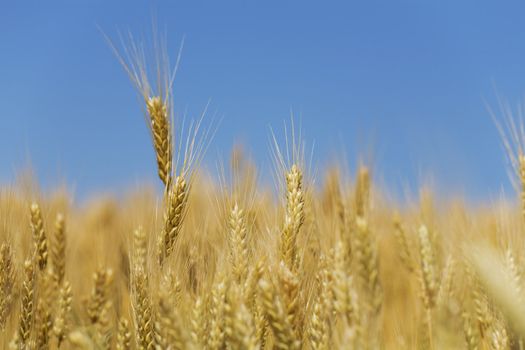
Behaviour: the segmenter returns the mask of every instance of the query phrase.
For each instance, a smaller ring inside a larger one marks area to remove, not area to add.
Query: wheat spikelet
[[[433,252],[428,230],[423,224],[419,229],[418,234],[419,232],[420,252],[421,276],[420,280],[421,282],[422,296],[424,304],[427,309],[431,309],[435,306],[435,301],[438,289],[438,285],[436,279],[435,265]]]
[[[36,203],[32,203],[30,207],[31,219],[31,227],[35,244],[37,255],[37,261],[40,271],[42,271],[46,268],[47,264],[48,255],[47,240],[44,228],[43,220],[41,211],[39,205]]]
[[[37,305],[36,316],[36,349],[42,350],[49,348],[49,341],[52,329],[52,320],[50,311],[50,307],[47,303],[40,299]]]
[[[235,280],[239,283],[244,283],[248,272],[248,256],[247,233],[247,229],[243,210],[235,203],[231,210],[228,222],[229,230],[230,255],[233,273]]]
[[[112,346],[113,327],[113,323],[110,314],[112,307],[112,303],[109,301],[103,305],[96,323],[94,324],[95,334],[94,339],[96,344],[98,348],[106,350],[110,350]]]
[[[152,316],[152,310],[148,287],[148,279],[146,276],[144,271],[138,270],[134,272],[133,281],[133,288],[132,290],[134,303],[135,331],[137,338],[137,346],[141,349],[149,350],[154,348],[154,329],[153,331],[154,322]]]
[[[27,345],[33,325],[33,318],[34,312],[33,308],[34,304],[35,278],[33,264],[31,260],[26,260],[24,264],[24,271],[25,277],[22,286],[20,317],[19,318],[18,336],[17,343],[23,348]]]
[[[256,299],[252,312],[254,322],[255,332],[256,339],[260,349],[265,349],[267,341],[268,331],[268,322],[265,316],[264,310],[262,304],[262,302],[258,299]]]
[[[296,333],[300,336],[300,314],[299,316],[300,308],[299,301],[300,297],[299,292],[299,281],[296,275],[289,270],[284,263],[281,263],[278,271],[278,278],[283,297],[283,301],[285,306],[286,316],[288,321],[293,327]]]
[[[520,269],[512,252],[510,249],[507,249],[505,255],[505,262],[510,275],[511,280],[512,279],[517,290],[518,295],[522,297],[522,278]],[[520,299],[521,302],[524,299]]]
[[[426,311],[426,316],[425,323],[427,327],[427,332],[429,347],[433,350],[433,337],[432,314],[432,309],[434,308],[438,291],[438,285],[436,277],[434,256],[433,254],[432,247],[428,230],[423,224],[418,231],[420,247],[420,264],[421,268],[420,275],[421,295]]]
[[[302,173],[299,167],[295,163],[286,175],[286,209],[284,226],[282,231],[281,244],[281,258],[291,271],[295,271],[297,267],[297,238],[304,221],[304,197],[302,185],[303,179]]]
[[[508,271],[491,250],[481,247],[471,253],[472,262],[481,282],[487,291],[512,327],[520,337],[525,337],[525,305],[514,302],[520,298],[514,285],[513,280],[508,277],[509,275]]]
[[[53,275],[50,269],[48,269],[40,273],[38,280],[38,287],[36,295],[37,299],[35,317],[33,328],[35,331],[35,335],[34,339],[36,349],[45,349],[49,348],[49,343],[52,331],[52,308],[55,302],[56,293],[56,289]]]
[[[370,176],[369,171],[367,167],[362,166],[359,170],[357,180],[354,199],[355,201],[354,205],[355,207],[355,215],[358,217],[365,217],[366,215],[370,200]]]
[[[299,349],[301,345],[294,332],[292,323],[291,325],[287,316],[286,310],[282,296],[280,296],[273,285],[265,280],[263,279],[259,282],[260,294],[265,314],[268,320],[269,325],[272,330],[274,337],[274,347],[278,349]]]
[[[200,297],[197,297],[193,309],[191,321],[191,337],[193,344],[203,349],[208,343],[207,336],[207,324],[206,319],[205,304]]]
[[[245,349],[250,350],[259,349],[257,341],[257,337],[255,327],[252,316],[248,309],[243,302],[240,293],[237,288],[231,287],[226,295],[225,312],[225,324],[226,346],[232,349]]]
[[[452,254],[447,257],[445,265],[439,285],[439,288],[436,299],[436,306],[443,306],[452,299],[454,298],[457,287],[456,286],[455,276],[457,271],[456,270],[456,261]]]
[[[472,326],[472,321],[468,313],[464,312],[462,313],[463,323],[464,335],[468,350],[477,350],[479,347],[479,340],[476,333],[474,328]]]
[[[143,269],[147,269],[147,256],[148,252],[147,241],[147,237],[142,227],[140,226],[134,230],[133,235],[133,263],[132,261],[134,267],[139,267]]]
[[[314,302],[310,321],[308,329],[308,338],[312,349],[316,350],[327,349],[329,341],[329,335],[330,331],[329,326],[329,317],[332,313],[331,292],[331,286],[328,282],[328,277],[329,273],[326,269],[322,269],[317,276],[317,281],[319,285],[319,290]],[[349,316],[352,314],[347,312],[349,308],[346,307],[346,302],[344,306],[340,304],[338,312]],[[344,292],[339,294],[339,302],[343,299],[341,296],[349,294]],[[342,246],[342,243],[338,245]]]
[[[226,282],[221,281],[212,288],[211,297],[210,316],[209,331],[208,348],[215,350],[221,349],[224,345],[225,340],[224,325],[226,298]]]
[[[120,318],[118,325],[116,341],[116,349],[119,350],[130,350],[132,349],[131,345],[132,341],[132,335],[130,331],[130,327],[129,322],[126,318],[122,317]]]
[[[477,323],[481,338],[484,338],[490,326],[493,321],[492,313],[490,309],[490,303],[488,298],[482,287],[478,285],[474,285],[472,289],[472,298],[474,303],[476,318]]]
[[[9,313],[10,314],[14,296],[13,293],[13,288],[15,280],[14,264],[11,246],[7,243],[3,243],[0,248],[0,330],[4,330]]]
[[[166,187],[168,187],[171,180],[173,152],[171,129],[167,105],[160,96],[156,96],[147,98],[146,105],[150,123],[150,127],[152,134],[154,148],[156,153],[156,157],[159,177]]]
[[[511,348],[511,341],[510,341],[506,323],[501,317],[497,317],[491,326],[490,339],[490,343],[491,349],[498,350],[502,350]],[[522,347],[521,340],[519,340],[517,345]]]
[[[149,279],[147,273],[147,266],[146,262],[147,252],[147,239],[143,229],[140,227],[134,231],[134,239],[132,269],[132,289],[131,289],[137,346],[141,349],[149,350],[155,348],[155,336],[154,327],[155,323],[153,318],[152,303],[150,293]]]
[[[315,350],[326,349],[327,347],[327,334],[328,330],[326,318],[326,313],[323,307],[322,297],[319,295],[314,302],[313,311],[308,331],[308,334],[311,348]]]
[[[181,230],[188,196],[188,187],[185,179],[183,175],[178,175],[173,183],[170,187],[167,198],[168,197],[166,211],[164,217],[164,227],[162,235],[162,241],[160,241],[160,245],[159,260],[161,265],[166,258],[172,253],[177,238]]]
[[[158,311],[156,319],[156,330],[155,334],[156,338],[156,346],[165,349],[174,349],[178,350],[190,348],[192,346],[188,343],[189,341],[181,325],[179,312],[175,307],[172,296],[172,291],[168,283],[170,281],[165,281],[161,286],[158,297]]]
[[[89,320],[92,324],[96,324],[98,321],[104,308],[109,301],[110,286],[113,278],[113,273],[111,269],[99,268],[93,275],[93,286],[90,297],[87,301],[86,309]]]
[[[64,217],[61,213],[56,216],[55,227],[51,241],[51,249],[50,247],[51,255],[52,269],[54,276],[56,284],[60,286],[63,280],[65,273],[65,252],[66,246],[65,223]]]
[[[244,285],[243,293],[246,300],[246,304],[254,310],[256,302],[258,295],[258,284],[260,280],[264,274],[266,270],[266,264],[265,259],[260,259],[255,266],[252,267],[249,271],[248,276]]]
[[[471,262],[466,260],[465,270],[470,286],[469,295],[473,304],[475,319],[480,339],[484,338],[493,321],[492,313],[490,309],[490,304],[489,299],[478,277],[472,269]]]
[[[406,268],[408,272],[413,273],[415,269],[414,264],[414,260],[412,256],[407,237],[406,233],[402,225],[398,213],[394,217],[394,233],[400,249],[398,250],[400,259],[404,267]]]
[[[355,317],[357,305],[356,300],[357,297],[352,285],[352,278],[345,270],[343,245],[339,241],[334,248],[332,266],[332,270],[329,274],[331,284],[323,286],[324,293],[328,293],[328,286],[332,294],[334,311],[341,316],[350,324]],[[331,312],[330,307],[325,300],[322,306],[327,309],[327,312]]]
[[[58,303],[54,320],[53,325],[53,332],[57,340],[57,347],[60,348],[60,346],[65,339],[68,333],[70,326],[70,314],[71,310],[72,298],[71,284],[67,281],[63,281],[62,285],[60,289]]]
[[[367,294],[368,305],[372,312],[378,312],[381,307],[382,299],[381,288],[380,283],[376,248],[366,219],[360,216],[357,216],[355,221],[356,225],[355,246],[355,252],[360,281]]]

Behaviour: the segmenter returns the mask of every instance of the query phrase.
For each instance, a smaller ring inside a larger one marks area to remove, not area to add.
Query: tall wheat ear
[[[192,121],[186,130],[182,122],[178,132],[178,142],[176,142],[174,130],[175,117],[173,97],[173,84],[181,56],[180,50],[175,64],[171,65],[165,38],[154,36],[153,47],[147,47],[142,43],[136,41],[130,34],[126,44],[122,38],[122,50],[118,49],[108,37],[106,38],[117,58],[127,73],[143,100],[146,122],[150,131],[156,158],[158,174],[164,186],[164,224],[158,240],[158,254],[160,266],[172,254],[177,238],[180,233],[187,208],[187,200],[193,179],[193,172],[202,159],[212,137],[216,126],[211,122],[210,127],[203,130],[202,123],[208,106],[205,107],[201,115],[196,121]],[[149,62],[154,62],[153,66],[149,66]]]
[[[252,294],[254,289],[254,284],[246,280],[255,277],[250,269],[255,249],[257,230],[256,226],[257,214],[254,207],[256,197],[255,171],[246,160],[239,149],[235,148],[232,153],[229,172],[225,168],[223,162],[218,162],[218,189],[215,195],[218,219],[223,227],[219,230],[224,231],[228,249],[229,265],[233,278],[231,282],[237,287],[242,287],[240,291],[244,298],[248,298],[245,293]]]
[[[279,251],[280,258],[291,272],[295,274],[300,270],[304,252],[299,249],[299,241],[301,237],[301,230],[305,221],[305,200],[308,194],[306,192],[310,187],[305,185],[305,171],[306,163],[304,151],[305,147],[302,138],[300,128],[296,132],[293,117],[291,123],[291,131],[289,135],[285,124],[284,138],[284,146],[281,146],[275,134],[271,130],[271,148],[273,160],[275,182],[277,183],[281,192],[285,194],[284,199],[284,216],[281,225],[281,233]]]

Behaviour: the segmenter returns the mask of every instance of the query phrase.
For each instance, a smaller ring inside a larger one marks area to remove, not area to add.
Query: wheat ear
[[[303,177],[299,167],[295,163],[286,175],[286,207],[285,220],[281,240],[281,258],[291,271],[295,271],[297,267],[298,252],[297,251],[297,239],[305,218],[304,208]]]
[[[235,280],[239,283],[244,283],[248,273],[248,255],[247,232],[246,222],[244,212],[236,203],[233,207],[230,212],[228,223],[229,233],[230,255],[233,273]]]
[[[231,286],[226,296],[225,319],[225,332],[227,343],[227,347],[233,349],[242,349],[253,350],[258,349],[257,337],[255,327],[252,316],[242,299],[241,294],[235,286]]]
[[[398,214],[395,214],[393,221],[394,230],[394,234],[397,241],[399,247],[398,254],[401,262],[406,269],[409,273],[413,273],[415,269],[414,266],[414,260],[412,256],[407,235],[405,230],[401,222],[401,220]]]
[[[226,284],[224,281],[220,281],[212,288],[211,299],[209,331],[208,348],[214,350],[220,349],[224,346],[225,342],[224,324],[225,318],[226,294]]]
[[[318,350],[327,349],[330,335],[329,322],[329,317],[332,311],[331,294],[330,285],[328,281],[328,277],[329,273],[326,269],[322,269],[318,274],[316,279],[319,285],[319,290],[314,302],[310,321],[308,329],[308,337],[312,350]],[[341,313],[346,314],[346,309]],[[342,294],[348,295],[346,292]],[[342,249],[342,244],[340,244],[340,245]]]
[[[160,243],[159,252],[159,261],[161,265],[166,258],[171,254],[174,248],[176,240],[181,230],[185,212],[188,195],[188,187],[184,175],[177,176],[174,183],[170,187],[168,191],[167,198],[166,208],[164,216],[164,226]]]
[[[419,229],[418,233],[419,235],[420,250],[421,278],[420,277],[423,301],[426,309],[431,309],[434,307],[438,288],[436,277],[434,256],[430,239],[428,230],[426,226],[422,225]]]
[[[55,225],[51,242],[51,255],[52,269],[54,276],[56,284],[60,286],[62,282],[65,275],[65,254],[66,246],[65,223],[64,217],[62,214],[58,214],[56,218]]]
[[[146,235],[140,227],[134,231],[134,259],[132,263],[132,292],[133,308],[135,323],[135,329],[137,344],[138,348],[147,350],[154,349],[155,345],[154,323],[153,316],[151,299],[149,289],[149,279],[146,272],[146,267],[145,263],[147,251]]]
[[[359,170],[356,185],[354,202],[355,208],[355,212],[356,216],[360,217],[364,217],[366,214],[369,206],[370,198],[370,175],[369,171],[367,167],[362,166]]]
[[[205,305],[201,297],[197,297],[193,306],[191,321],[191,333],[190,333],[193,344],[200,347],[200,348],[204,348],[207,343],[207,323]]]
[[[57,347],[60,348],[60,346],[66,337],[70,326],[69,322],[70,318],[71,307],[72,301],[72,296],[71,285],[68,281],[64,281],[60,289],[57,309],[53,324],[53,331],[57,340]]]
[[[32,203],[30,210],[31,227],[36,249],[37,255],[37,261],[40,271],[42,271],[46,268],[47,264],[48,255],[47,240],[44,228],[43,220],[41,211],[39,205],[36,203]]]
[[[10,244],[4,243],[0,246],[0,330],[4,330],[8,316],[10,314],[14,296],[13,293],[13,288],[15,280],[15,276],[13,262],[13,255]]]
[[[189,340],[186,335],[180,321],[180,316],[173,299],[173,291],[171,288],[169,281],[165,281],[161,284],[158,296],[158,309],[155,326],[156,330],[155,335],[157,339],[156,342],[157,347],[164,349],[184,350],[190,347],[188,343]]]
[[[336,314],[341,316],[350,325],[356,316],[357,318],[357,304],[356,299],[357,297],[352,285],[352,277],[347,272],[345,268],[345,258],[343,244],[339,241],[334,248],[332,260],[332,268],[329,274],[330,282],[328,286],[324,286],[323,289],[330,287],[330,291],[333,298],[333,307]],[[329,306],[327,312],[331,311]],[[327,308],[326,301],[324,307]],[[328,293],[327,289],[324,293]]]
[[[149,118],[153,141],[154,148],[155,150],[159,177],[166,187],[167,189],[171,181],[173,154],[172,133],[167,105],[160,96],[156,96],[152,97],[149,97],[146,102],[147,111]]]
[[[123,316],[119,321],[117,330],[116,345],[116,350],[131,350],[132,336],[130,329],[129,321]]]
[[[278,349],[300,349],[301,343],[294,333],[293,326],[289,321],[283,299],[274,286],[269,282],[263,279],[259,282],[260,294],[264,311],[271,329],[274,335],[274,346]]]
[[[23,349],[27,344],[30,337],[30,333],[32,329],[34,312],[33,308],[34,304],[35,278],[33,264],[31,260],[26,260],[24,264],[24,270],[25,278],[22,285],[21,298],[21,305],[18,332],[18,342]]]
[[[300,338],[300,329],[301,331],[300,322],[300,307],[299,303],[300,299],[299,281],[296,275],[289,270],[283,263],[281,263],[278,272],[278,279],[282,294],[288,321],[293,327]]]
[[[378,312],[381,307],[382,301],[381,287],[379,279],[379,273],[377,255],[375,244],[375,242],[370,231],[367,220],[361,216],[357,216],[355,221],[356,225],[355,248],[356,259],[358,264],[359,277],[368,297],[368,305],[373,312]]]
[[[104,307],[109,301],[110,286],[113,278],[113,273],[111,269],[107,269],[99,268],[93,275],[93,286],[91,294],[87,302],[86,310],[89,320],[92,324],[96,324],[99,320],[101,316]]]
[[[482,284],[486,289],[488,294],[499,308],[509,324],[516,333],[521,337],[525,337],[525,305],[515,302],[520,299],[517,289],[506,268],[499,260],[497,256],[489,248],[480,247],[471,253],[472,262]]]

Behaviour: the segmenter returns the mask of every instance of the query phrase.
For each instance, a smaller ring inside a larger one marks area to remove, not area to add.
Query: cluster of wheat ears
[[[162,45],[158,47],[153,84],[142,46],[131,44],[118,56],[139,91],[154,147],[158,174],[164,189],[161,196],[154,190],[134,191],[120,200],[102,197],[82,206],[72,206],[66,191],[44,195],[27,183],[0,189],[0,347],[16,349],[403,349],[523,349],[525,338],[525,305],[522,274],[525,230],[525,160],[520,149],[520,128],[511,122],[507,145],[521,186],[521,208],[506,200],[468,208],[459,200],[435,201],[430,191],[422,191],[419,199],[410,204],[396,205],[373,186],[369,169],[361,165],[352,181],[335,168],[324,172],[321,185],[315,185],[306,168],[301,142],[295,139],[280,148],[277,141],[273,145],[280,200],[258,184],[255,165],[239,152],[233,152],[228,175],[215,182],[201,172],[199,164],[207,142],[200,120],[182,132],[188,137],[175,137],[172,95],[173,71],[169,69]]]

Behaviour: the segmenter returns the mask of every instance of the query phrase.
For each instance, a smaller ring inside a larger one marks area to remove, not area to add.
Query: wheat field
[[[128,193],[124,198],[98,198],[81,205],[73,203],[66,189],[43,194],[31,179],[22,179],[17,185],[0,187],[0,347],[7,349],[266,349],[523,349],[525,338],[525,310],[523,270],[525,219],[525,162],[518,122],[511,120],[500,128],[514,170],[518,200],[503,200],[470,207],[460,200],[435,199],[430,189],[422,189],[418,199],[405,204],[391,200],[373,183],[372,168],[363,165],[352,175],[341,166],[318,170],[315,178],[305,157],[305,148],[298,132],[293,132],[283,144],[272,138],[276,190],[260,185],[257,166],[239,149],[233,150],[229,164],[222,167],[217,181],[202,169],[202,158],[213,134],[221,129],[207,128],[204,117],[184,128],[173,116],[172,78],[175,70],[160,48],[156,65],[149,66],[142,46],[133,43],[120,50],[111,45],[139,93],[154,151],[151,171],[157,173],[163,191],[143,190]]]

